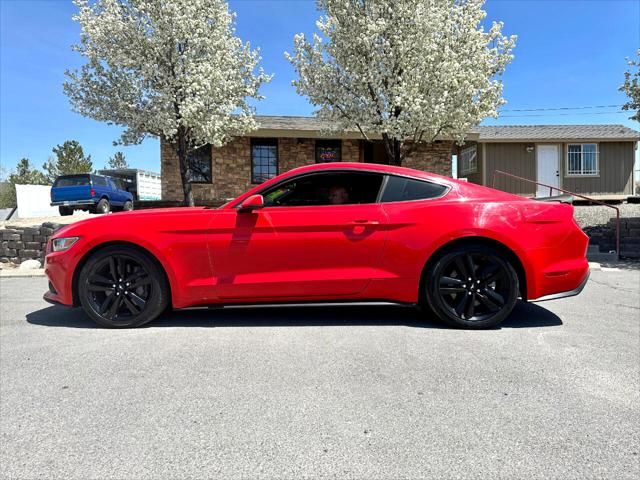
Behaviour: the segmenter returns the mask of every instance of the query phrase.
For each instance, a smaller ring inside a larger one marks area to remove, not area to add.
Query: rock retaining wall
[[[39,226],[25,227],[11,227],[0,229],[0,262],[19,264],[26,260],[33,259],[38,260],[43,264],[48,239],[54,232],[63,226],[59,224],[50,222],[46,222]]]
[[[636,259],[640,258],[640,217],[620,218],[620,256],[626,258],[631,258]],[[612,218],[606,225],[600,225],[592,227],[586,227],[584,230],[590,238],[590,244],[598,246],[601,252],[607,252],[616,250],[616,219]]]
[[[48,239],[56,230],[64,226],[53,222],[46,222],[39,226],[25,227],[12,227],[0,229],[0,263],[10,263],[19,264],[28,259],[35,259],[43,263]],[[633,217],[620,219],[621,248],[620,257],[640,259],[640,217]],[[590,238],[590,245],[598,245],[601,252],[608,252],[616,249],[615,234],[615,219],[611,219],[608,224],[585,228],[585,232]]]

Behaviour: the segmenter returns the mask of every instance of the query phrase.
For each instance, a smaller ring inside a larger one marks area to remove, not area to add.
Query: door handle
[[[358,225],[378,225],[380,221],[362,219],[360,220],[355,220],[351,223]]]

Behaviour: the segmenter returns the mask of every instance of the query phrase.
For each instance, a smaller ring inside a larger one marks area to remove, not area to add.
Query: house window
[[[315,153],[316,157],[316,163],[341,162],[341,140],[317,140],[316,143],[316,149]]]
[[[567,149],[567,175],[571,176],[590,175],[598,175],[599,173],[597,144],[568,144]]]
[[[187,156],[188,167],[187,174],[187,178],[190,183],[212,183],[212,168],[211,149],[210,145],[205,145],[189,152]]]
[[[278,175],[278,144],[277,139],[252,139],[251,146],[251,164],[252,168],[251,179],[252,183],[258,184],[263,182]]]
[[[474,146],[466,148],[461,151],[460,158],[460,173],[461,175],[477,173],[477,150],[475,144]]]

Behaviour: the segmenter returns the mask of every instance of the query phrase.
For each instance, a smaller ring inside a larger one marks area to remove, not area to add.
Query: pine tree
[[[130,168],[123,153],[118,150],[108,161],[106,168],[109,169],[125,169]]]
[[[61,145],[57,145],[53,150],[55,157],[50,159],[43,166],[46,172],[46,175],[50,183],[53,183],[58,176],[63,175],[72,174],[91,173],[93,170],[91,156],[85,156],[83,149],[79,142],[75,140],[68,140]]]

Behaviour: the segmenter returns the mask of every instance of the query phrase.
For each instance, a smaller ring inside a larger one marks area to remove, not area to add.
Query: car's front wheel
[[[110,246],[95,252],[83,266],[78,279],[78,296],[84,311],[99,325],[112,328],[128,328],[140,326],[158,317],[167,307],[169,300],[169,288],[163,271],[153,258],[142,250],[127,246]]]
[[[456,247],[440,255],[428,268],[423,284],[425,289],[423,298],[431,309],[442,321],[456,327],[474,329],[490,328],[496,326],[508,317],[515,305],[519,294],[518,275],[509,260],[498,250],[481,245]]]

